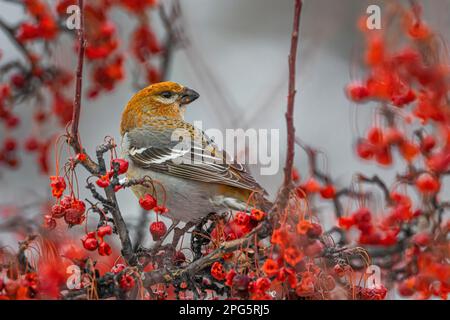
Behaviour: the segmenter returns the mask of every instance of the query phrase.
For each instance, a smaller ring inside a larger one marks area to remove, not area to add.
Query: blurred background
[[[280,170],[275,176],[260,176],[258,168],[252,168],[254,175],[269,192],[272,198],[281,182],[286,140],[284,114],[286,107],[288,68],[288,56],[292,24],[293,0],[181,0],[185,31],[190,45],[175,52],[168,79],[192,88],[200,93],[201,98],[188,107],[186,118],[190,121],[203,120],[203,129],[251,128],[280,129]],[[374,108],[353,105],[347,100],[343,89],[350,80],[358,79],[361,49],[364,44],[356,26],[358,18],[365,14],[368,4],[378,4],[383,9],[386,1],[336,0],[305,0],[302,17],[297,69],[297,93],[295,107],[296,136],[324,152],[320,159],[321,166],[343,185],[349,185],[354,173],[360,171],[369,175],[376,172],[389,181],[396,171],[395,165],[389,170],[378,168],[373,163],[366,164],[356,159],[353,149],[355,138],[366,129]],[[83,100],[80,128],[82,143],[90,154],[107,134],[119,140],[119,121],[123,107],[135,92],[130,76],[113,91],[102,95],[96,100]],[[15,171],[0,169],[0,204],[5,211],[9,204],[19,203],[34,213],[42,209],[33,205],[50,198],[47,176],[38,173],[33,157],[23,156],[20,168]],[[426,21],[446,40],[450,39],[450,0],[423,1]],[[130,224],[136,223],[139,212],[138,203],[130,190],[118,192],[119,202],[123,213]],[[61,64],[76,64],[72,46],[62,41],[57,46],[52,57]],[[20,20],[24,12],[18,7],[4,1],[1,5],[0,17],[9,21]],[[116,18],[120,26],[119,31],[121,39],[127,39],[127,35],[136,22],[123,12],[118,12]],[[31,117],[29,110],[31,102],[26,102],[15,109],[24,119],[22,127],[14,134],[23,138],[29,131],[25,122]],[[5,60],[17,56],[16,49],[11,46],[5,35],[0,33],[1,51]],[[297,147],[294,165],[302,172],[307,172],[307,157]],[[329,224],[330,216],[324,207],[321,218]],[[12,241],[7,234],[0,234],[1,243]],[[79,170],[79,181],[84,181],[83,170]],[[84,189],[81,197],[88,195]]]

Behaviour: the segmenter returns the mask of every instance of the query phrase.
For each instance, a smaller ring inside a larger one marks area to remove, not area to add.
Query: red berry
[[[87,160],[87,155],[84,153],[78,153],[76,156],[76,160],[80,162],[83,162]]]
[[[104,188],[108,187],[110,184],[110,179],[108,174],[101,176],[96,182],[96,183],[99,187]]]
[[[386,144],[398,144],[403,142],[404,140],[404,136],[402,132],[396,128],[390,127],[385,130],[383,139]]]
[[[363,159],[367,160],[371,159],[374,155],[375,147],[366,140],[361,139],[357,144],[356,147],[356,151],[358,156]]]
[[[305,255],[306,255],[310,257],[317,257],[321,255],[323,251],[324,247],[324,246],[320,240],[315,240],[312,244],[308,245],[305,249]]]
[[[135,286],[135,282],[134,278],[130,275],[126,274],[124,274],[119,281],[119,284],[122,290],[123,289],[124,291],[128,291],[130,290]]]
[[[249,276],[244,274],[236,274],[232,277],[231,281],[231,285],[233,289],[239,292],[246,293],[249,289],[250,283],[251,285],[251,280]],[[216,273],[216,274],[215,278],[219,277],[220,278],[223,276],[219,273]]]
[[[62,205],[56,204],[54,205],[53,205],[51,209],[52,217],[56,219],[58,219],[64,217],[65,213],[65,209]]]
[[[153,207],[155,208],[153,209],[156,214],[164,214],[168,212],[168,209],[166,207],[162,206],[155,206],[157,207]]]
[[[40,123],[44,122],[47,118],[47,114],[44,111],[40,110],[41,111],[37,111],[34,115],[34,120],[39,123]]]
[[[320,192],[321,196],[325,199],[332,199],[335,197],[336,193],[336,191],[333,185],[329,184],[322,188],[321,188]]]
[[[151,210],[156,207],[157,203],[156,199],[152,196],[150,194],[146,194],[138,200],[141,207],[145,210]]]
[[[19,125],[20,121],[20,119],[16,116],[11,116],[7,118],[6,122],[6,126],[11,129],[17,127]]]
[[[225,279],[226,278],[226,274],[224,270],[223,265],[219,262],[214,262],[211,268],[211,275],[216,279],[220,281]],[[236,278],[238,276],[235,276],[235,280]]]
[[[307,232],[307,236],[311,238],[318,238],[322,233],[322,229],[321,225],[320,225],[316,223],[311,223],[311,225]]]
[[[398,286],[398,290],[400,295],[407,297],[414,295],[415,292],[414,287],[415,278],[412,278],[414,277],[403,280]]]
[[[184,253],[181,251],[176,251],[173,258],[173,262],[175,265],[179,265],[185,262],[186,261],[186,257]]]
[[[392,165],[392,154],[389,147],[384,147],[375,155],[377,163],[384,166],[389,166],[391,163]]]
[[[237,212],[234,218],[234,219],[238,225],[248,225],[248,224],[250,221],[250,216],[248,215],[244,212]]]
[[[268,278],[264,277],[262,278],[258,278],[255,282],[255,289],[263,292],[267,291],[270,287],[271,286],[271,282]]]
[[[4,149],[9,152],[14,151],[17,147],[17,143],[15,139],[11,138],[7,138],[6,140],[5,138],[3,145],[4,143]]]
[[[420,174],[416,181],[416,186],[420,192],[425,194],[436,193],[440,190],[440,183],[438,179],[432,175],[428,173],[424,173]]]
[[[417,245],[420,246],[427,246],[431,241],[432,240],[430,234],[424,232],[416,234],[412,239],[412,242]]]
[[[101,241],[98,247],[98,253],[102,256],[107,256],[111,255],[112,251],[112,250],[109,244],[103,241],[102,243]]]
[[[93,232],[91,232],[87,234],[81,239],[84,249],[91,251],[95,251],[98,247],[98,242],[96,238],[95,237],[95,233]]]
[[[52,190],[52,195],[57,198],[60,198],[65,190],[66,189],[66,185],[64,177],[60,176],[50,176],[50,186]]]
[[[39,144],[38,140],[34,137],[29,137],[25,142],[25,143],[24,147],[26,151],[32,152],[38,150],[39,146]]]
[[[128,161],[127,161],[123,159],[113,159],[111,162],[111,167],[112,171],[114,169],[114,165],[117,164],[119,165],[118,174],[123,174],[127,172],[129,165]]]
[[[300,180],[300,176],[298,170],[295,168],[293,168],[292,171],[292,179],[295,183],[296,182]]]
[[[366,208],[360,208],[352,214],[352,216],[356,224],[360,224],[367,223],[371,222],[371,218],[372,219],[370,210]]]
[[[111,235],[113,230],[112,231],[112,227],[109,225],[103,225],[97,229],[97,235],[101,238],[102,238],[107,235]]]
[[[74,199],[71,204],[71,208],[77,210],[80,214],[84,214],[86,210],[86,206],[84,202],[78,199]]]
[[[396,107],[401,107],[406,104],[408,104],[416,100],[416,95],[413,90],[408,90],[405,94],[401,95],[396,95],[392,97],[392,101],[393,105],[398,106]]]
[[[309,192],[307,193],[312,193],[319,192],[321,187],[319,183],[316,179],[312,178],[309,178],[305,183],[303,187],[305,191]]]
[[[436,143],[436,141],[434,137],[430,135],[424,136],[421,142],[421,148],[423,152],[429,152],[435,147]]]
[[[351,227],[355,225],[355,220],[352,216],[350,217],[340,217],[338,221],[338,223],[339,227],[344,229],[347,230],[351,228]]]
[[[109,21],[103,22],[100,28],[100,32],[103,37],[109,37],[113,35],[115,31],[115,25]]]
[[[44,228],[51,230],[55,228],[56,226],[56,220],[50,215],[45,215],[44,218]]]
[[[124,264],[117,264],[112,267],[111,272],[115,274],[118,274],[123,271],[126,267]]]
[[[153,222],[150,226],[150,232],[152,236],[154,241],[158,241],[159,240],[166,234],[167,230],[167,228],[163,221],[156,221],[158,222]]]
[[[256,209],[252,209],[250,214],[250,218],[255,221],[260,221],[264,218],[266,214],[262,210]]]
[[[8,158],[6,162],[9,167],[13,168],[17,168],[19,164],[19,160],[16,158]]]
[[[367,134],[367,138],[370,143],[374,145],[379,145],[383,143],[383,132],[380,128],[376,127],[372,127],[368,132]]]
[[[23,88],[25,84],[25,79],[24,75],[20,74],[16,74],[11,77],[11,81],[14,86],[18,88]]]
[[[333,268],[334,273],[339,277],[343,277],[345,274],[345,268],[339,264],[336,264]]]
[[[348,97],[355,102],[360,102],[367,98],[369,95],[369,91],[367,87],[357,83],[352,83],[347,86],[346,91]]]
[[[63,206],[64,209],[68,209],[71,208],[72,204],[74,200],[75,199],[71,196],[67,195],[61,198],[60,205]]]
[[[436,172],[443,172],[449,169],[450,165],[450,152],[442,151],[443,152],[436,153],[430,156],[426,161],[427,167]]]
[[[66,209],[64,217],[66,223],[70,225],[70,226],[74,225],[78,225],[82,223],[84,220],[84,214],[82,213],[78,210],[73,208],[68,208],[70,209]]]

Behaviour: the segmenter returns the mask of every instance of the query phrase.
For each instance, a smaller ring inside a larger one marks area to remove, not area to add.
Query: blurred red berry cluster
[[[76,30],[70,30],[66,25],[66,21],[74,14],[72,10],[67,10],[70,6],[77,5],[77,0],[61,0],[50,2],[39,0],[26,0],[10,4],[24,7],[26,13],[23,21],[14,26],[2,21],[2,30],[12,39],[12,43],[23,58],[7,61],[0,56],[0,70],[2,77],[0,84],[0,119],[7,134],[0,151],[0,164],[10,168],[18,168],[20,163],[20,149],[35,154],[38,167],[43,174],[48,174],[50,169],[49,154],[55,138],[70,121],[73,113],[73,95],[67,91],[73,87],[73,72],[63,64],[57,63],[52,59],[51,44],[68,42],[74,53],[74,58],[79,45],[76,40]],[[165,50],[148,19],[149,11],[156,9],[158,4],[156,0],[97,0],[85,2],[83,13],[86,38],[85,56],[89,66],[90,78],[86,97],[93,98],[113,90],[126,78],[126,59],[131,58],[139,65],[140,75],[136,82],[153,83],[161,80],[160,59],[163,59]],[[33,104],[34,112],[29,138],[24,143],[16,141],[14,131],[23,123],[21,113],[16,106],[26,100]],[[139,21],[130,36],[130,41],[125,41],[117,30],[121,28],[114,19],[114,11],[122,10]],[[59,122],[60,128],[55,128],[54,121]],[[64,35],[72,35],[69,39]],[[36,45],[43,42],[44,46]]]
[[[443,187],[450,168],[450,109],[448,94],[450,89],[448,61],[438,38],[421,17],[421,8],[414,3],[411,10],[403,10],[396,17],[402,28],[399,37],[402,41],[393,42],[388,28],[378,31],[369,31],[361,22],[361,28],[366,38],[365,64],[367,71],[363,79],[349,84],[346,90],[349,98],[357,103],[375,105],[379,108],[372,127],[368,129],[366,135],[356,142],[356,153],[363,160],[374,160],[382,166],[393,166],[396,150],[404,163],[404,171],[398,173],[391,188],[381,180],[363,178],[362,181],[378,184],[384,193],[385,207],[380,213],[363,206],[350,214],[339,218],[339,226],[346,231],[354,226],[359,230],[358,244],[365,246],[386,246],[395,252],[387,271],[397,282],[400,295],[428,298],[434,295],[446,299],[450,284],[450,265],[448,261],[448,219],[446,215],[446,195]]]

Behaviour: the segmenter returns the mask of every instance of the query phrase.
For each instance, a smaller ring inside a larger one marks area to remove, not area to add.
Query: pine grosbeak
[[[184,120],[185,106],[198,98],[199,94],[193,90],[173,82],[163,82],[150,85],[134,95],[128,103],[122,115],[120,131],[122,136],[122,147],[123,155],[130,163],[127,175],[128,179],[139,179],[147,176],[156,182],[156,195],[153,189],[139,185],[131,187],[138,199],[148,193],[155,195],[159,203],[165,200],[165,205],[169,210],[168,217],[185,222],[198,220],[210,213],[228,210],[245,210],[249,196],[253,193],[260,203],[261,209],[267,210],[271,203],[264,198],[265,191],[247,171],[246,167],[234,161],[225,161],[226,154],[217,147],[203,132]]]

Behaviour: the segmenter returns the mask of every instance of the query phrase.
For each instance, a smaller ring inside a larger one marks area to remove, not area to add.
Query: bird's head
[[[153,84],[141,90],[132,97],[128,103],[122,115],[121,130],[122,135],[127,131],[134,127],[142,125],[142,121],[154,117],[165,117],[183,119],[185,109],[184,106],[192,102],[198,98],[199,94],[193,90],[174,82],[167,81]]]

